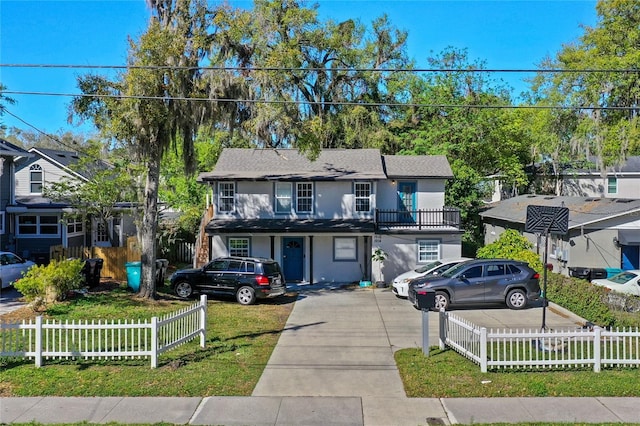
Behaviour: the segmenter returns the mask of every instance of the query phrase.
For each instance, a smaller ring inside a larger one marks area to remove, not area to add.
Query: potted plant
[[[376,287],[386,287],[386,283],[383,276],[382,267],[383,262],[387,259],[387,255],[380,247],[376,247],[373,251],[371,259],[374,262],[378,264],[379,276],[381,280],[376,281]]]

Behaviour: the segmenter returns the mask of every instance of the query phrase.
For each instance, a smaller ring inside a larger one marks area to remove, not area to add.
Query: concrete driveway
[[[21,307],[25,305],[24,303],[19,300],[22,296],[22,294],[12,287],[8,287],[0,290],[0,315],[8,313]]]

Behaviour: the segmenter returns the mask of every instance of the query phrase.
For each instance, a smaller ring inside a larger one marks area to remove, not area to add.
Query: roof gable
[[[86,157],[86,154],[82,154],[77,152],[51,149],[47,148],[34,147],[29,150],[29,152],[53,164],[71,174],[87,180],[91,178],[92,174],[97,170],[105,170],[110,168],[109,164],[101,160],[91,161],[85,168],[81,169],[74,167],[81,159],[81,157]],[[34,161],[32,159],[29,163]]]

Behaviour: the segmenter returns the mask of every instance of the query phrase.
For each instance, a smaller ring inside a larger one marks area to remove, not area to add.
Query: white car
[[[14,253],[8,252],[0,252],[0,288],[5,288],[10,286],[24,274],[31,267],[36,264],[31,261],[23,259]]]
[[[415,269],[404,273],[395,278],[392,283],[392,292],[398,297],[408,298],[409,282],[413,279],[430,274],[437,275],[460,263],[472,259],[468,258],[457,258],[455,259],[443,259],[430,262]]]
[[[605,287],[615,292],[633,295],[640,296],[640,270],[627,270],[606,279],[596,279],[591,281],[592,284]]]

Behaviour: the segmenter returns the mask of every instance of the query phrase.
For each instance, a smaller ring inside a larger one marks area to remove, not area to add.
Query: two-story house
[[[15,204],[15,159],[21,157],[26,158],[32,156],[29,152],[8,142],[4,139],[0,139],[0,249],[5,250],[14,251],[15,247],[15,242],[13,233],[14,225],[12,214],[7,212],[8,206]]]
[[[366,280],[389,282],[398,274],[435,259],[461,256],[460,211],[444,206],[445,182],[454,176],[445,156],[383,156],[378,149],[347,149],[323,150],[315,161],[311,161],[294,149],[223,149],[213,171],[200,174],[199,181],[210,186],[214,203],[213,219],[206,225],[210,258],[231,255],[270,257],[280,261],[288,282],[350,282]],[[380,265],[372,265],[372,252],[377,248],[383,249],[388,258]]]
[[[640,156],[633,156],[628,158],[618,166],[608,168],[603,172],[593,167],[573,168],[563,171],[562,178],[562,195],[567,196],[594,197],[636,199],[640,199]]]
[[[130,216],[125,213],[127,209],[123,208],[124,214],[110,221],[106,227],[93,218],[87,218],[75,213],[69,203],[55,202],[44,196],[44,189],[52,183],[66,178],[85,182],[91,180],[91,171],[77,167],[83,154],[76,152],[33,147],[28,151],[30,155],[17,160],[15,171],[15,198],[7,209],[12,215],[13,225],[11,234],[13,242],[12,249],[20,255],[47,262],[51,246],[61,245],[65,247],[84,246],[110,246],[114,240],[118,246],[124,245],[128,235],[135,235],[135,227]],[[93,160],[90,167],[110,167],[107,163]]]

